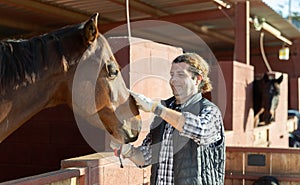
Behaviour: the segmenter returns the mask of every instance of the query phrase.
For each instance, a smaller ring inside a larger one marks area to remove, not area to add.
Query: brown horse
[[[275,111],[278,105],[279,101],[280,90],[279,86],[283,79],[283,75],[282,75],[278,78],[277,79],[269,77],[269,75],[265,73],[263,77],[259,79],[255,79],[254,81],[253,88],[253,103],[254,111],[255,119],[254,117],[255,125],[255,126],[259,126],[261,125],[268,124],[275,120]]]
[[[105,38],[99,33],[97,24],[98,16],[98,12],[86,21],[77,25],[68,26],[52,32],[26,40],[9,40],[0,42],[0,143],[13,132],[33,116],[43,109],[61,104],[68,104],[73,110],[90,123],[94,125],[105,129],[116,139],[122,143],[132,142],[136,140],[140,131],[141,125],[141,121],[139,113],[134,100],[130,95],[121,75],[119,66]]]

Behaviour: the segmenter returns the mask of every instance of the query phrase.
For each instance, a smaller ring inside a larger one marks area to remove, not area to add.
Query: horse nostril
[[[134,142],[138,139],[138,134],[137,136],[131,137],[126,138],[125,140],[125,144],[129,143]]]

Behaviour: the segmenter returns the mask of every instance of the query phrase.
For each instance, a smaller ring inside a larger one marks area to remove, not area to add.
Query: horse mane
[[[50,68],[54,68],[62,70],[65,65],[61,63],[68,62],[64,58],[64,53],[59,39],[64,34],[70,33],[78,31],[80,25],[74,26],[65,27],[61,29],[47,33],[43,35],[37,36],[27,40],[22,39],[18,40],[6,40],[0,42],[0,93],[4,91],[8,88],[13,88],[15,89],[21,86],[26,86],[29,84],[35,83],[42,75],[44,71]],[[55,44],[56,49],[53,54],[49,53],[49,44]],[[59,57],[56,61],[49,57],[51,57]]]

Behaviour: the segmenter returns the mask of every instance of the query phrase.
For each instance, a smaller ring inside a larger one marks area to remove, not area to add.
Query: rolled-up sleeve
[[[183,127],[183,131],[179,133],[182,137],[183,136],[193,139],[197,144],[202,145],[207,145],[215,142],[221,139],[221,135],[222,127],[223,122],[220,110],[216,107],[212,106],[208,106],[208,107],[203,108],[200,114],[201,115],[195,115],[191,113],[187,112],[182,112],[182,113],[185,118],[185,123]]]

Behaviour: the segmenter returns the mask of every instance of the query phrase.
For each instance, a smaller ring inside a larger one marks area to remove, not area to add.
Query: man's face
[[[183,62],[179,63],[173,63],[171,67],[170,73],[171,77],[169,81],[174,97],[175,95],[176,100],[178,100],[182,103],[186,101],[188,99],[194,94],[198,92],[199,78],[192,79],[192,73],[188,71],[189,65]]]

